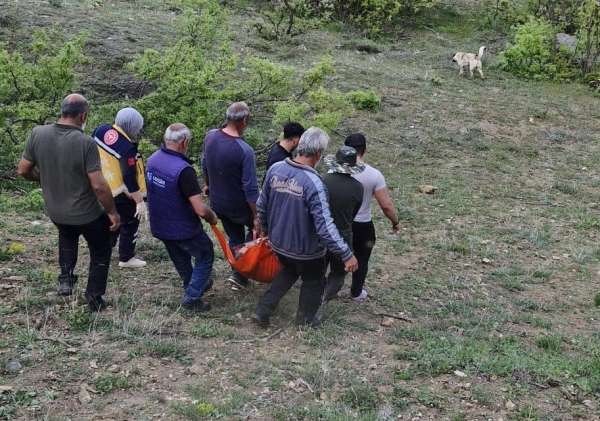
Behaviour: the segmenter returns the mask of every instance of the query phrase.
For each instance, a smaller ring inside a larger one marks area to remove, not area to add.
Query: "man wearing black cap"
[[[358,154],[358,163],[364,167],[364,171],[352,176],[362,184],[364,190],[363,201],[358,213],[354,219],[353,228],[353,248],[359,263],[359,268],[353,275],[351,293],[353,301],[360,302],[366,301],[367,291],[363,288],[368,271],[368,263],[376,240],[375,229],[372,221],[371,202],[374,196],[385,216],[391,221],[393,233],[399,233],[399,219],[393,202],[390,196],[384,177],[380,171],[365,163],[364,158],[366,151],[366,137],[360,133],[355,133],[345,138],[345,145],[355,148]]]
[[[327,174],[323,177],[323,181],[329,193],[329,201],[330,209],[334,222],[342,237],[348,244],[352,244],[353,235],[352,230],[353,221],[361,206],[363,199],[363,188],[361,183],[351,176],[364,171],[364,166],[357,164],[357,152],[354,148],[347,146],[342,146],[334,156],[330,155],[323,159],[328,169]],[[329,271],[324,296],[325,302],[335,298],[343,286],[346,273],[344,264],[338,256],[328,253]]]

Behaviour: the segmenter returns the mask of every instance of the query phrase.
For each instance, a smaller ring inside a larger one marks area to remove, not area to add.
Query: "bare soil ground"
[[[376,211],[378,240],[368,281],[369,301],[359,306],[344,298],[327,305],[323,328],[303,330],[292,325],[298,294],[294,288],[281,305],[269,331],[255,329],[249,319],[264,287],[256,284],[245,293],[232,292],[224,282],[229,270],[221,257],[216,261],[216,286],[208,298],[214,309],[203,317],[179,309],[180,282],[162,246],[143,231],[138,253],[149,262],[147,269],[133,272],[111,268],[108,295],[112,307],[97,316],[89,316],[80,298],[66,299],[55,296],[57,231],[43,214],[16,212],[4,194],[0,229],[2,242],[23,242],[26,251],[0,265],[0,418],[21,419],[294,419],[535,420],[600,419],[600,310],[594,304],[600,268],[599,172],[600,150],[595,134],[600,130],[598,99],[583,86],[535,83],[516,80],[487,65],[485,81],[459,78],[449,59],[455,50],[475,50],[485,42],[494,54],[503,46],[496,35],[475,29],[477,24],[465,18],[440,29],[408,30],[400,41],[381,45],[382,53],[370,54],[355,50],[356,39],[347,33],[311,31],[292,44],[274,44],[256,40],[245,11],[231,17],[238,23],[240,47],[292,65],[307,67],[325,53],[333,55],[338,72],[333,84],[342,90],[371,87],[382,94],[382,108],[376,113],[359,113],[346,120],[339,133],[361,130],[370,138],[368,161],[383,171],[402,214],[402,235],[392,236],[382,215]],[[58,9],[42,1],[18,1],[0,9],[13,23],[0,31],[0,39],[17,46],[32,26],[74,23],[90,31],[90,53],[96,58],[109,55],[97,74],[87,67],[84,86],[100,97],[110,92],[112,81],[131,80],[119,66],[144,47],[168,44],[174,12],[160,2],[82,1]],[[82,245],[79,289],[85,285],[86,251]],[[432,184],[438,189],[432,196],[417,192],[419,184]],[[18,361],[20,368],[8,370],[11,361]]]

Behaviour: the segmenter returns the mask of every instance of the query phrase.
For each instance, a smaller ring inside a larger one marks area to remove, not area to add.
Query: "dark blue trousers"
[[[186,299],[191,300],[200,299],[207,288],[212,270],[214,259],[213,243],[203,230],[201,233],[190,239],[184,240],[162,240],[175,267],[183,282],[183,286],[185,290]],[[194,265],[192,265],[192,258],[194,258]]]

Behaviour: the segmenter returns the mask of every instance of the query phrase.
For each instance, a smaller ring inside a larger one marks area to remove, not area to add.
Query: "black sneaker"
[[[86,296],[86,301],[87,299],[88,306],[91,312],[99,312],[107,308],[107,304],[105,300],[100,296]]]
[[[202,299],[198,299],[191,301],[187,300],[184,298],[181,303],[181,306],[185,309],[191,311],[200,313],[209,311],[211,309],[211,305],[209,303],[205,303]]]
[[[57,290],[57,294],[60,296],[68,296],[72,295],[75,283],[77,282],[77,276],[73,275],[69,276],[70,275],[59,275],[58,280],[59,284]]]
[[[253,323],[259,327],[263,329],[269,328],[270,324],[270,319],[267,317],[262,317],[255,314],[251,318]]]

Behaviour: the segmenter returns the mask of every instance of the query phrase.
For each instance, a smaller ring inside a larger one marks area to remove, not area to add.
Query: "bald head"
[[[88,102],[84,96],[74,93],[76,94],[71,94],[64,98],[61,105],[61,116],[64,118],[76,118],[83,114],[88,112],[89,108]]]

